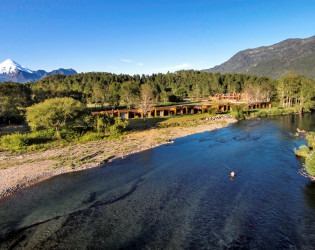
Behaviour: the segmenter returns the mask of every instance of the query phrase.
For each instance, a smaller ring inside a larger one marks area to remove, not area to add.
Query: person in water
[[[233,170],[230,175],[233,179],[235,176],[235,172]]]

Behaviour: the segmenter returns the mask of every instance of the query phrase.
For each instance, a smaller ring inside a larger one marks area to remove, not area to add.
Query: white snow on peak
[[[14,73],[18,70],[23,71],[29,73],[33,73],[33,71],[24,67],[10,59],[8,59],[0,63],[0,74],[9,74]]]

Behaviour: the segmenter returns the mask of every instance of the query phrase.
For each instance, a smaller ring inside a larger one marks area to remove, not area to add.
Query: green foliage
[[[304,145],[302,146],[295,152],[296,154],[297,155],[305,158],[305,162],[303,165],[307,173],[312,176],[315,176],[315,148],[314,150],[315,142],[315,132],[308,132],[306,135],[306,137],[309,147],[308,147]]]
[[[6,124],[15,123],[22,123],[24,119],[23,109],[28,106],[32,103],[31,96],[31,92],[30,88],[26,85],[17,83],[9,82],[2,82],[0,85],[0,123]]]
[[[306,158],[304,166],[306,170],[310,175],[315,176],[315,151],[311,151],[313,152]]]
[[[207,97],[216,93],[237,92],[243,91],[246,82],[257,85],[261,85],[264,93],[270,93],[264,90],[273,85],[273,80],[265,77],[250,76],[243,74],[225,74],[204,72],[191,70],[182,70],[175,73],[144,75],[119,75],[108,73],[84,73],[75,75],[63,76],[49,76],[42,79],[29,85],[33,92],[36,101],[43,101],[49,98],[69,96],[79,100],[85,103],[106,103],[115,108],[121,104],[127,107],[138,104],[135,101],[137,94],[139,95],[139,89],[144,84],[149,84],[153,95],[153,99],[157,98],[165,104],[168,100],[170,95],[177,96],[177,101],[188,96],[198,99],[201,97]]]
[[[123,119],[120,117],[116,117],[114,121],[116,122],[110,127],[110,131],[111,135],[118,136],[116,135],[121,135],[127,128],[129,124],[129,122],[127,120]]]
[[[139,100],[140,88],[138,84],[134,81],[129,81],[122,83],[120,91],[120,100],[121,104],[127,106],[128,109],[135,106],[136,105],[138,100]]]
[[[305,111],[309,111],[315,108],[315,80],[307,79],[303,76],[298,76],[291,70],[290,74],[278,80],[277,88],[279,99],[283,107],[291,107],[295,106],[301,112]]]
[[[234,115],[235,119],[240,120],[246,119],[245,118],[245,113],[244,115],[245,105],[241,104],[242,105],[233,105],[232,108],[232,115]]]
[[[54,139],[61,140],[61,139],[68,142],[74,141],[80,138],[81,134],[73,128],[69,127],[64,127],[59,130],[61,131],[58,131],[58,134],[55,134]]]
[[[315,132],[308,132],[306,135],[306,139],[310,148],[313,148],[311,149],[315,150]]]
[[[42,127],[45,128],[55,128],[57,132],[61,127],[73,124],[82,115],[87,111],[84,105],[78,101],[77,101],[72,98],[65,97],[63,98],[56,98],[47,100],[42,103],[36,104],[28,108],[27,107],[27,112],[26,116],[29,126],[34,130]]]
[[[6,147],[12,149],[19,149],[23,147],[28,145],[28,140],[27,136],[24,135],[19,133],[15,133],[10,135],[6,135],[2,137],[1,138],[1,144]]]
[[[120,98],[120,87],[121,89],[120,83],[116,82],[114,82],[109,85],[108,97],[108,101],[110,105],[114,108],[119,106]]]
[[[210,116],[214,116],[218,113],[218,109],[214,108],[210,108],[208,111],[208,114],[212,115]]]
[[[80,141],[84,142],[87,141],[96,141],[104,139],[102,138],[104,137],[98,134],[99,133],[92,132],[88,132],[84,134],[80,139]]]
[[[45,143],[52,140],[54,136],[54,131],[52,130],[42,130],[40,131],[35,131],[31,133],[24,134],[16,133],[8,135],[1,137],[1,144],[8,149],[19,150],[26,147],[31,145]]]
[[[309,147],[308,147],[304,145],[303,145],[299,147],[299,150],[296,150],[295,153],[296,155],[301,157],[306,158],[309,156],[310,151]]]
[[[115,123],[115,122],[114,118],[110,117],[110,115],[108,114],[99,114],[101,115],[96,115],[94,118],[94,128],[97,132],[99,134],[104,133],[102,134],[106,134],[111,125]]]
[[[179,99],[184,99],[187,95],[187,91],[182,87],[177,89],[175,94],[181,98]]]
[[[265,111],[259,111],[256,115],[256,116],[261,117],[265,117],[269,114]]]

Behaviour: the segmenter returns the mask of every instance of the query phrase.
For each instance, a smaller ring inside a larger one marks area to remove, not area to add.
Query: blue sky
[[[105,0],[101,1],[93,0],[86,1],[72,0],[1,0],[0,7],[0,62],[9,58],[33,70],[43,69],[48,71],[59,68],[72,68],[80,72],[96,71],[133,74],[148,74],[160,72],[175,71],[181,69],[202,69],[209,68],[222,63],[227,60],[240,50],[273,44],[288,38],[305,38],[315,35],[315,1],[275,0],[270,1],[240,0],[211,0],[205,1],[193,0],[170,1],[132,0]]]

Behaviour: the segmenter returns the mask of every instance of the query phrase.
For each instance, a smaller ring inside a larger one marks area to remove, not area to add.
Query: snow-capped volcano
[[[1,63],[0,64],[0,74],[11,74],[17,72],[18,70],[29,73],[33,73],[33,71],[24,67],[10,59],[8,59]]]
[[[42,70],[33,71],[17,63],[10,59],[8,59],[0,63],[0,82],[6,81],[10,81],[22,83],[31,82],[37,81],[43,77],[48,76],[53,74],[57,74],[70,75],[77,74],[76,70],[70,69],[66,69],[60,68],[60,69],[49,72]]]

